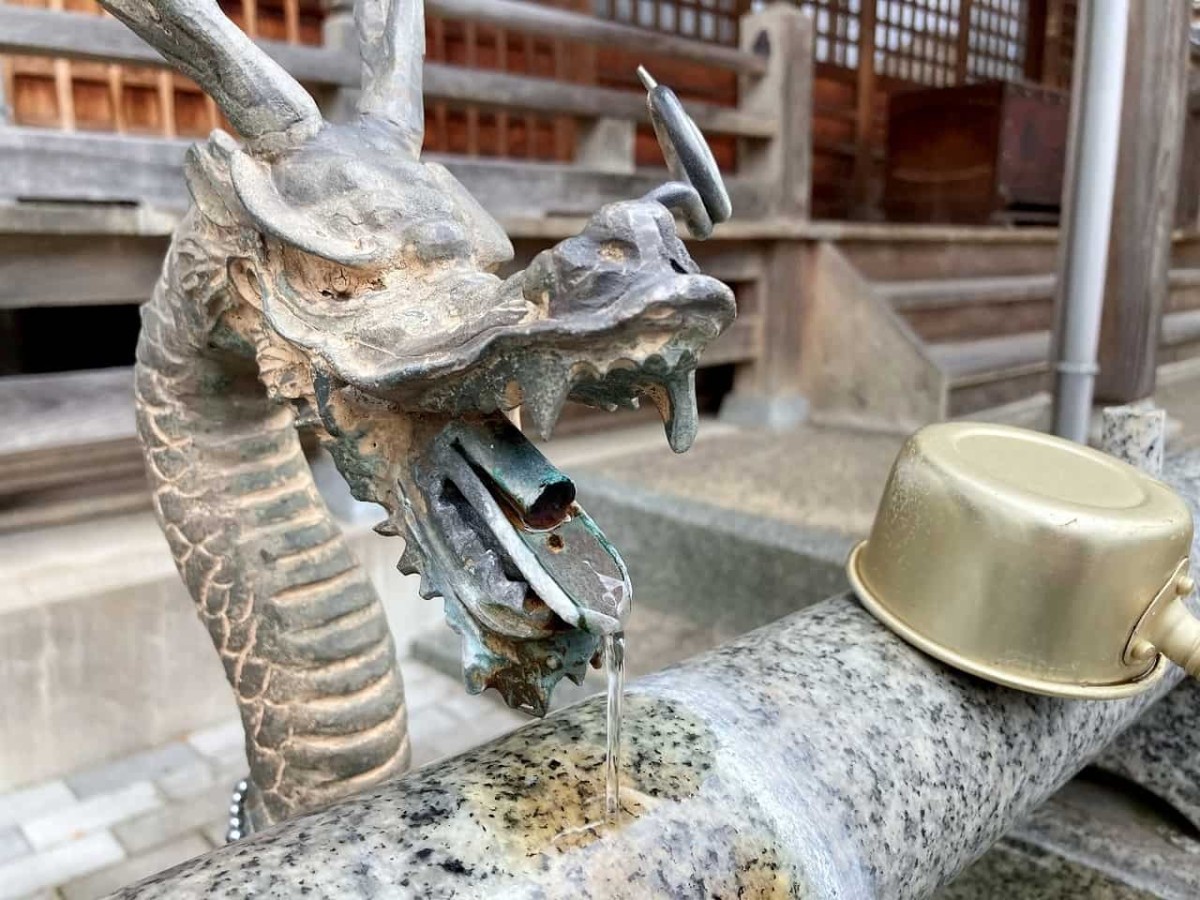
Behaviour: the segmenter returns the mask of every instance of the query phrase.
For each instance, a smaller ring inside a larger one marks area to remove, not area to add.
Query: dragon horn
[[[212,97],[253,151],[270,154],[289,149],[314,134],[322,126],[322,118],[314,100],[297,82],[225,16],[215,0],[100,0],[101,5],[157,50],[171,65],[198,83]]]
[[[419,158],[424,136],[423,66],[425,46],[424,0],[356,0],[355,19],[363,65],[362,92],[359,104],[360,114],[387,122],[398,131],[412,158]]]

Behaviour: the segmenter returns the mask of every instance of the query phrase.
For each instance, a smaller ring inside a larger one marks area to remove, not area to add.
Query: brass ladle
[[[895,462],[869,539],[855,548],[848,563],[849,577],[864,607],[905,640],[948,664],[1003,685],[1043,694],[1093,699],[1131,696],[1151,686],[1165,671],[1168,658],[1200,678],[1200,623],[1184,602],[1196,586],[1187,569],[1194,524],[1188,505],[1166,485],[1103,453],[1044,434],[1005,426],[961,421],[924,427],[908,440]]]

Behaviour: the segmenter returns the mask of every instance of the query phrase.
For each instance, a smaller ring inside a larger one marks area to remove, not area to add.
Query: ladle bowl
[[[1167,656],[1200,673],[1200,624],[1182,603],[1192,586],[1187,567],[1194,526],[1188,505],[1166,485],[1103,453],[1061,439],[1018,428],[972,422],[929,425],[908,439],[893,467],[870,536],[851,553],[848,575],[864,607],[904,639],[947,664],[1000,684],[1042,694],[1099,699],[1129,696],[1150,687],[1165,671]]]

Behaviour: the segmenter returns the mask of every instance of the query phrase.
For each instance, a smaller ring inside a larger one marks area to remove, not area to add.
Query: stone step
[[[951,377],[950,415],[955,416],[965,415],[1009,403],[1048,389],[1051,382],[1050,369],[1051,336],[1048,330],[929,345],[927,349],[936,364]],[[1172,363],[1200,355],[1200,309],[1166,314],[1163,319],[1161,350],[1161,363]]]
[[[1034,331],[1049,330],[1053,324],[1053,304],[1056,278],[1050,273],[1000,276],[889,281],[874,282],[871,287],[900,314],[923,340],[932,344],[982,339]],[[1200,268],[1176,268],[1169,273],[1168,314],[1200,309]]]
[[[943,279],[876,282],[872,286],[900,312],[934,310],[973,304],[999,304],[1052,299],[1056,279],[1052,273],[999,277],[951,278]]]
[[[838,248],[865,277],[874,281],[924,280],[1035,275],[1055,271],[1059,238],[1055,230],[1038,228],[980,228],[976,226],[906,226],[889,223],[880,225],[850,227],[835,237]]]

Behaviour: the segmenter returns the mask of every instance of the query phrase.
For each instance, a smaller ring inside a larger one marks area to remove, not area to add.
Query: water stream
[[[605,820],[609,825],[618,823],[620,815],[620,762],[622,711],[625,665],[625,634],[619,633],[604,636],[604,655],[607,678],[606,752],[605,767],[606,783],[605,804]]]

